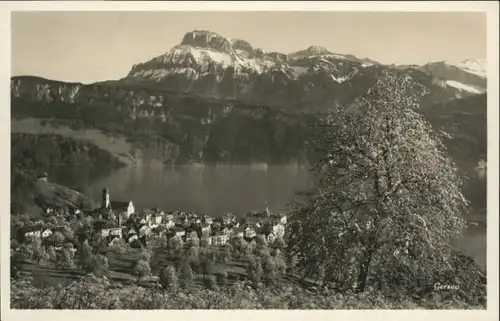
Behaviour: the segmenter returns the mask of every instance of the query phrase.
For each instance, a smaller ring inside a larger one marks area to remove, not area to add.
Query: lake
[[[125,167],[96,178],[94,173],[85,168],[75,167],[61,167],[50,169],[49,174],[51,180],[79,190],[100,203],[103,188],[109,188],[111,200],[132,201],[137,209],[159,207],[166,211],[180,210],[219,216],[228,212],[243,216],[249,211],[264,211],[266,200],[271,211],[286,210],[289,202],[295,192],[306,189],[313,183],[309,170],[295,167],[242,167],[186,167],[164,168],[140,167]],[[475,257],[479,264],[486,266],[486,227],[481,225],[467,229],[463,240],[458,241],[460,246]]]

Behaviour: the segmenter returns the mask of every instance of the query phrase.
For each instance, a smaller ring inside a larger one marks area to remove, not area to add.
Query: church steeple
[[[106,188],[104,188],[102,194],[102,205],[101,205],[103,209],[109,209],[110,207],[110,199],[109,190]]]

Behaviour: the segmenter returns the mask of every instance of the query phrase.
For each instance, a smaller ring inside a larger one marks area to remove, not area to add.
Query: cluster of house
[[[282,214],[273,214],[268,210],[267,203],[265,211],[256,213],[249,213],[246,217],[238,218],[230,212],[221,217],[214,218],[208,215],[200,215],[178,211],[166,213],[158,208],[137,212],[132,202],[123,202],[111,201],[109,191],[104,188],[102,198],[102,207],[86,214],[94,216],[94,233],[98,233],[107,240],[108,244],[111,245],[122,240],[130,244],[141,244],[145,246],[150,238],[165,236],[169,238],[176,236],[187,242],[193,237],[202,238],[210,245],[223,246],[234,237],[240,237],[249,242],[259,235],[263,235],[270,244],[277,238],[282,238],[285,233],[286,216]],[[40,237],[47,237],[53,233],[49,230],[28,233],[40,233]],[[72,214],[79,214],[78,210],[74,210]]]
[[[176,236],[187,242],[193,237],[204,238],[209,245],[224,246],[232,237],[240,237],[250,242],[259,235],[263,235],[270,244],[277,238],[283,237],[285,232],[286,216],[282,214],[271,214],[267,207],[264,212],[247,214],[247,217],[238,219],[235,215],[228,213],[221,217],[214,218],[208,215],[200,215],[178,211],[166,213],[162,210],[157,208],[144,210],[137,213],[132,202],[120,202],[110,201],[109,191],[105,189],[103,193],[103,205],[99,212],[98,222],[102,222],[101,226],[97,226],[95,230],[108,240],[110,245],[122,239],[129,243],[141,242],[145,246],[149,238],[165,236],[169,238]]]

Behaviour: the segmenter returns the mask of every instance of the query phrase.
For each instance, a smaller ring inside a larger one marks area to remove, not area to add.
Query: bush
[[[223,271],[218,274],[219,284],[222,286],[226,286],[228,281],[228,275],[226,271]]]
[[[193,282],[194,278],[194,274],[192,270],[191,266],[188,261],[183,261],[180,266],[180,277],[181,285],[185,288],[187,288],[191,286]]]
[[[141,259],[136,264],[134,268],[134,274],[138,276],[138,278],[141,278],[145,276],[151,275],[151,268],[148,261]]]
[[[211,290],[215,290],[218,289],[217,281],[215,276],[213,275],[209,275],[205,280],[205,284],[207,288]]]
[[[48,285],[42,288],[33,287],[33,278],[23,276],[18,279],[11,280],[11,308],[16,309],[193,309],[349,309],[478,309],[484,310],[486,305],[473,305],[457,299],[448,299],[441,296],[419,300],[412,299],[412,297],[398,298],[389,298],[376,291],[367,291],[363,293],[356,293],[350,292],[343,295],[326,291],[310,291],[295,285],[282,286],[275,288],[263,288],[253,289],[240,282],[217,290],[198,288],[192,288],[188,294],[178,292],[174,294],[151,288],[146,288],[132,284],[114,283],[106,279],[89,276],[62,286],[54,286]],[[207,287],[212,282],[207,280]],[[87,292],[91,295],[81,295]]]
[[[66,248],[62,248],[60,252],[58,253],[56,262],[57,266],[64,268],[69,269],[74,267],[74,256],[72,252],[68,249]]]
[[[177,275],[177,272],[174,266],[169,266],[165,268],[161,271],[160,278],[160,282],[164,288],[171,290],[176,290],[178,287],[179,283]]]

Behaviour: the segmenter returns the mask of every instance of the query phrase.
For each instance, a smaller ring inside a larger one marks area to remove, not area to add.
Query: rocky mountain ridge
[[[164,54],[133,66],[126,77],[117,83],[132,85],[147,85],[179,92],[199,95],[206,98],[239,100],[251,104],[272,105],[286,110],[315,111],[328,109],[332,105],[344,104],[358,94],[357,89],[369,87],[377,77],[381,69],[392,67],[412,76],[416,81],[432,89],[433,97],[428,100],[429,104],[484,93],[486,89],[486,78],[470,60],[456,66],[444,62],[430,63],[423,66],[386,66],[367,58],[360,59],[352,55],[334,53],[323,47],[311,46],[303,50],[287,54],[266,51],[252,46],[249,42],[239,39],[229,39],[213,32],[201,30],[196,30],[185,34],[180,44]]]

